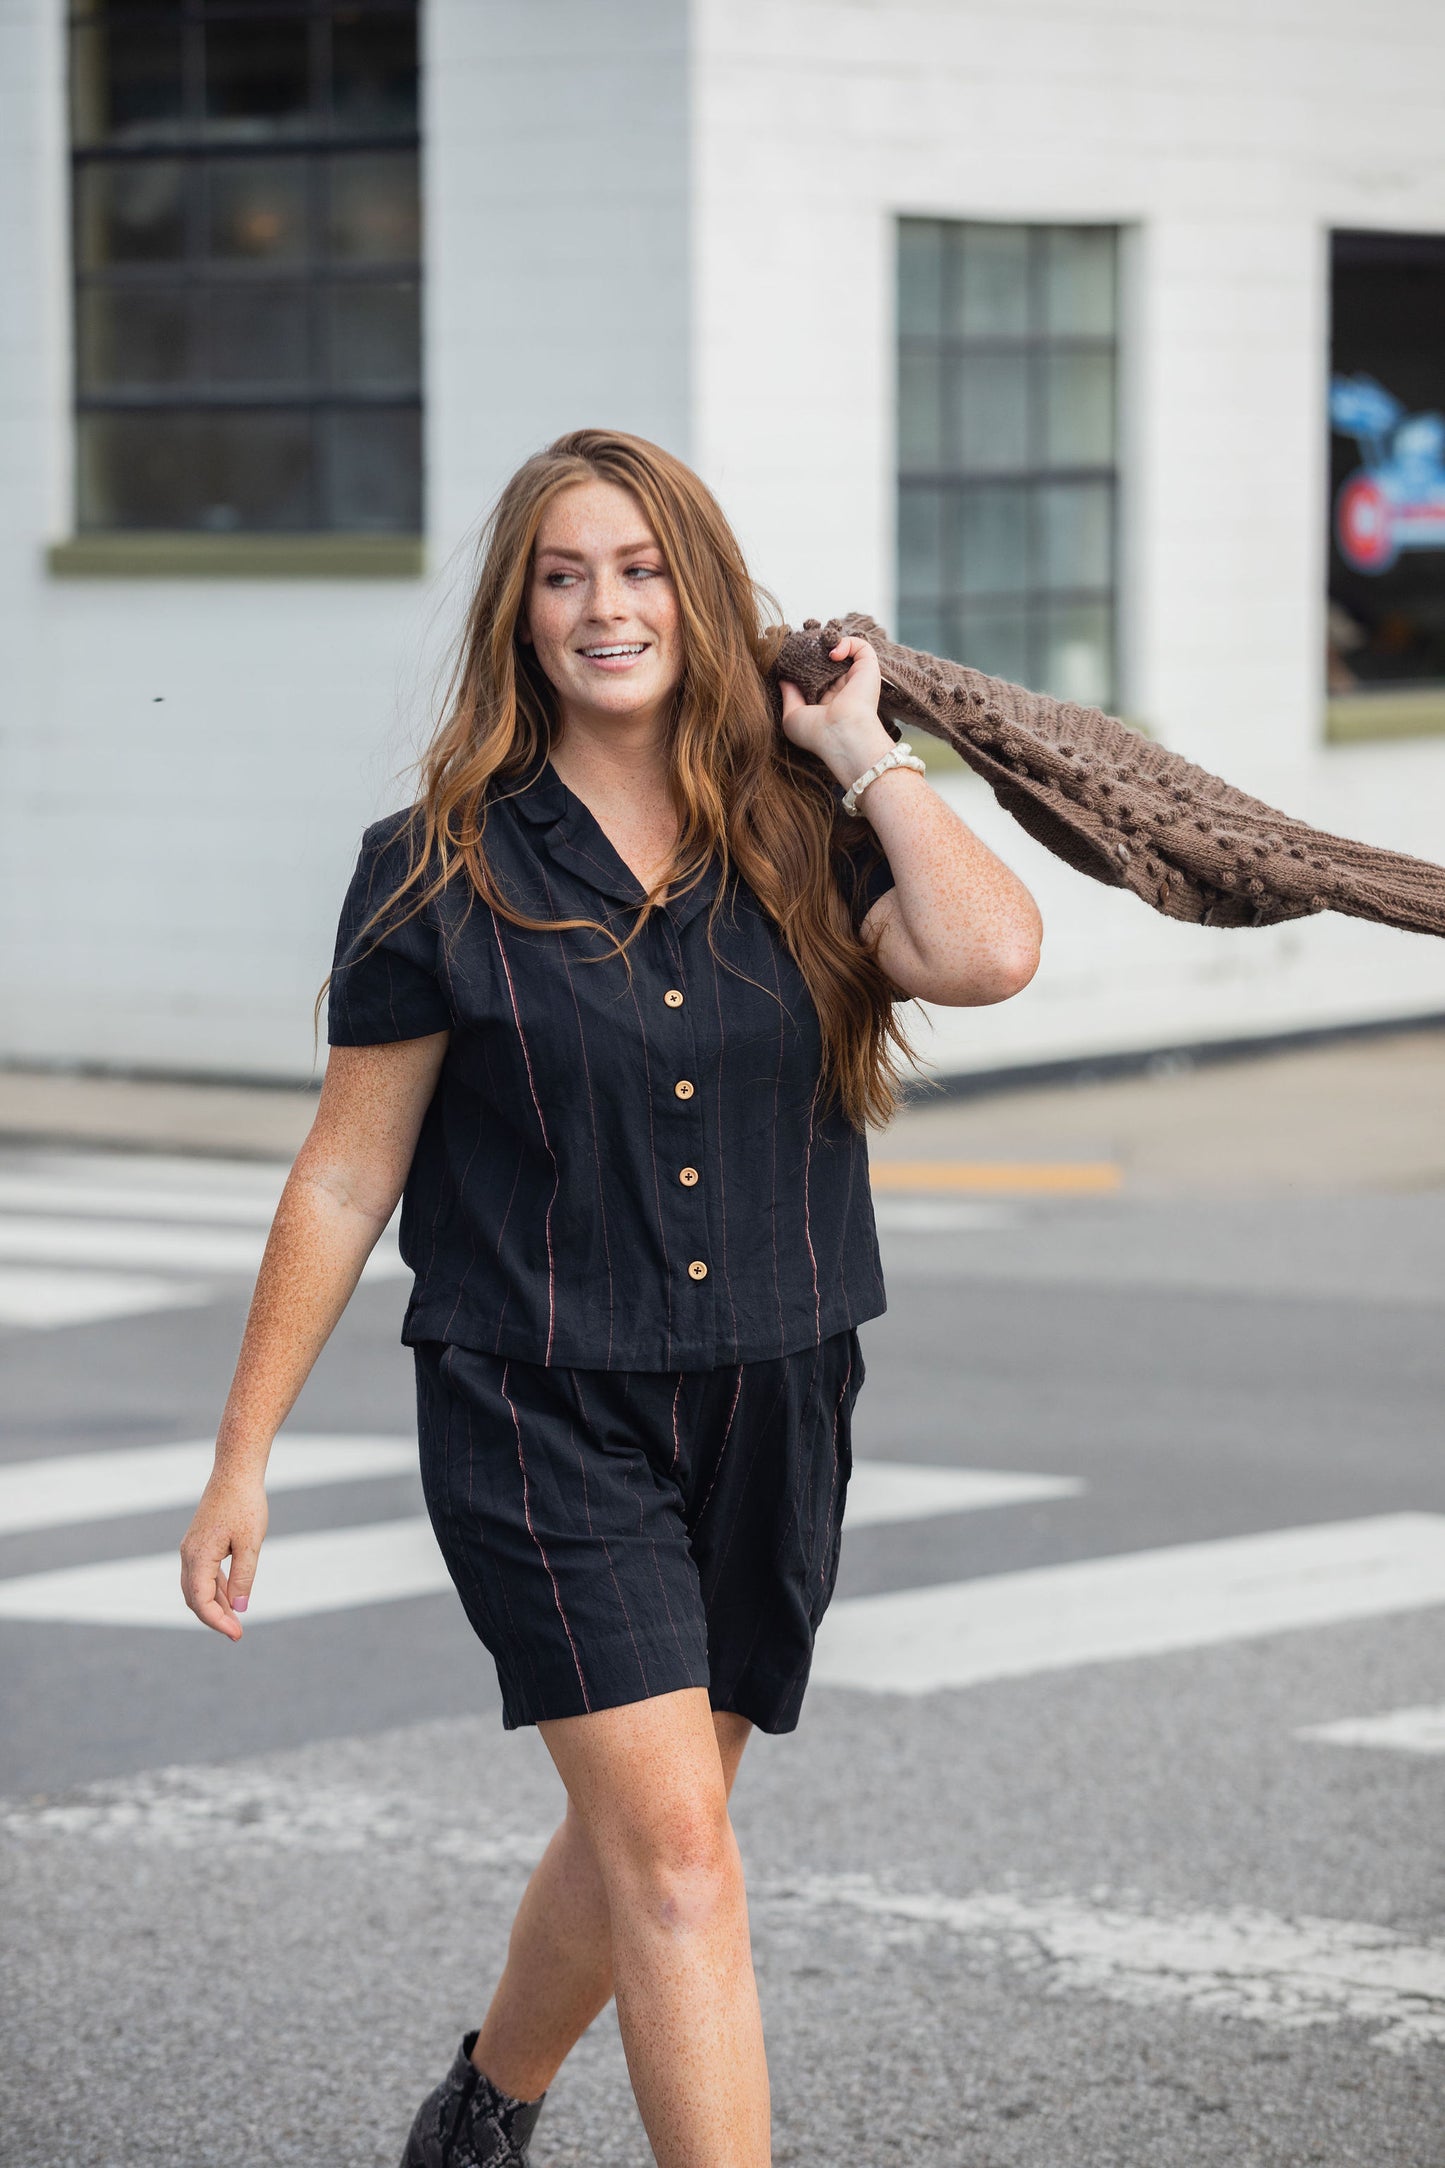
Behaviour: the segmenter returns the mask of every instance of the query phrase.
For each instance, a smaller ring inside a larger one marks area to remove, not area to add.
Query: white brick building
[[[1445,406],[1445,286],[1428,237],[1445,235],[1445,24],[1432,0],[1385,0],[1367,17],[1341,0],[992,0],[421,0],[423,540],[386,475],[371,498],[336,465],[357,429],[407,430],[364,407],[396,360],[320,416],[310,510],[204,513],[192,547],[146,493],[153,475],[146,367],[189,400],[206,365],[136,361],[126,283],[161,322],[181,287],[289,322],[309,273],[272,214],[222,233],[221,187],[248,173],[300,192],[306,122],[258,82],[219,1],[160,11],[140,90],[125,23],[101,0],[80,8],[81,70],[120,69],[128,88],[76,140],[112,195],[75,222],[82,283],[73,278],[66,27],[56,0],[0,0],[4,325],[0,340],[0,627],[7,684],[0,744],[0,1059],[293,1077],[311,1068],[311,1006],[360,825],[406,795],[396,776],[427,717],[432,671],[465,587],[467,537],[515,462],[564,427],[609,422],[660,438],[700,467],[792,620],[857,606],[898,622],[900,444],[921,426],[900,390],[899,231],[961,266],[915,344],[939,391],[941,482],[914,474],[923,518],[955,521],[964,559],[919,572],[946,631],[1106,674],[1111,700],[1191,757],[1319,824],[1445,861],[1445,673],[1431,644],[1445,612],[1445,548],[1417,550],[1396,603],[1341,618],[1333,705],[1326,700],[1332,233],[1420,237],[1396,284],[1437,327],[1400,362],[1407,407]],[[1045,966],[1027,995],[995,1012],[945,1014],[925,1044],[949,1071],[1445,1010],[1445,945],[1327,918],[1256,934],[1178,928],[1052,864],[962,775],[943,785],[1037,886],[1048,922]],[[395,156],[365,134],[391,125],[321,0],[294,0],[275,37],[361,130],[325,181],[337,273],[378,281],[336,206]],[[148,159],[185,193],[189,240],[121,233]],[[1071,232],[1109,229],[1118,272],[1107,301],[1069,299]],[[288,429],[316,386],[276,390],[262,358],[257,429]],[[394,328],[412,270],[376,298],[334,302]],[[1117,429],[1105,442],[1096,390],[1117,369]],[[1019,369],[1045,389],[1016,425],[1009,402]],[[1009,283],[1008,261],[1036,265],[1042,309]],[[1017,516],[1021,570],[987,556]],[[225,250],[260,284],[239,304]],[[189,451],[172,460],[183,514]]]

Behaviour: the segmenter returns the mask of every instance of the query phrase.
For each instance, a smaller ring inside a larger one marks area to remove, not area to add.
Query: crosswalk
[[[1076,1668],[1171,1655],[1340,1623],[1400,1616],[1445,1604],[1445,1514],[1391,1513],[1081,1560],[836,1600],[824,1620],[813,1671],[818,1684],[910,1698]],[[427,1516],[394,1503],[390,1517],[269,1537],[247,1620],[247,1632],[312,1617],[451,1592]],[[200,1439],[25,1460],[0,1469],[0,1538],[172,1512],[178,1534],[210,1468],[211,1441]],[[0,1621],[202,1632],[180,1601],[175,1543],[167,1547],[0,1577]],[[850,1541],[863,1530],[1029,1506],[1066,1506],[1085,1490],[1077,1479],[1056,1475],[866,1459],[855,1463],[846,1524]],[[272,1455],[267,1486],[274,1494],[401,1478],[416,1486],[416,1444],[395,1435],[282,1433]],[[1425,1754],[1445,1753],[1445,1707],[1414,1707],[1341,1719],[1299,1731],[1304,1741]]]
[[[410,1514],[372,1523],[269,1537],[250,1627],[442,1592],[450,1584],[427,1517]],[[193,1504],[212,1462],[208,1441],[183,1443],[25,1461],[0,1470],[0,1535],[75,1525]],[[179,1601],[176,1556],[174,1548],[0,1578],[0,1619],[187,1629],[195,1623]],[[847,1518],[852,1529],[1075,1496],[1083,1486],[1072,1478],[875,1461],[857,1464]],[[321,1436],[283,1432],[274,1447],[266,1483],[271,1493],[413,1473],[417,1450],[411,1441],[381,1436]]]
[[[1076,1668],[1171,1655],[1351,1621],[1397,1617],[1445,1604],[1445,1514],[1392,1512],[883,1591],[834,1601],[820,1637],[814,1679],[855,1692],[915,1697]],[[286,1169],[271,1163],[57,1150],[0,1162],[0,1325],[42,1329],[200,1303],[254,1274]],[[0,1540],[74,1530],[69,1556],[85,1552],[87,1528],[136,1522],[135,1544],[107,1557],[0,1572],[0,1621],[201,1632],[179,1601],[175,1549],[144,1516],[170,1515],[177,1536],[210,1468],[211,1441],[195,1439],[42,1457],[0,1467]],[[411,1497],[380,1518],[358,1521],[354,1494],[336,1525],[275,1534],[268,1540],[246,1629],[451,1592],[417,1488],[414,1440],[388,1435],[283,1434],[272,1458],[267,1487],[339,1497],[345,1486],[404,1479]],[[1066,1512],[1085,1485],[1062,1474],[859,1459],[849,1497],[848,1540],[881,1525],[922,1528],[950,1517],[1040,1507]],[[1434,1755],[1445,1753],[1445,1706],[1353,1713],[1297,1733],[1312,1744]],[[960,1196],[893,1193],[886,1183],[878,1199],[880,1223],[898,1233],[987,1231],[1008,1222],[1009,1204]],[[392,1229],[367,1268],[373,1278],[404,1273]]]
[[[35,1330],[106,1321],[207,1302],[221,1288],[254,1277],[287,1169],[280,1163],[92,1152],[52,1152],[0,1168],[0,1325]],[[368,1263],[364,1277],[375,1281],[404,1274],[393,1229],[388,1229]]]

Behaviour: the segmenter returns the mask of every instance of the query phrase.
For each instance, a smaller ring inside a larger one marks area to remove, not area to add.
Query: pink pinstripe
[[[778,1005],[778,1060],[774,1076],[774,1096],[773,1117],[770,1133],[771,1155],[771,1188],[769,1202],[769,1225],[771,1240],[774,1289],[779,1328],[779,1354],[782,1350],[786,1330],[782,1299],[776,1216],[777,1186],[777,1139],[781,1077],[786,1048],[785,1016],[788,1012],[783,1000],[778,968],[776,949],[770,945],[769,951]]]
[[[555,1329],[555,1267],[551,1231],[551,1217],[560,1185],[560,1169],[551,1145],[536,1088],[529,1050],[521,1022],[516,993],[498,921],[494,913],[492,922],[507,983],[516,1026],[524,1057],[529,1086],[543,1141],[554,1169],[554,1186],[545,1217],[545,1235],[548,1263],[549,1324],[544,1363],[550,1363]]]
[[[680,1439],[678,1425],[678,1407],[685,1375],[679,1372],[672,1407],[672,1424],[674,1443],[673,1469],[677,1468],[680,1457]]]
[[[652,1103],[651,1068],[646,1029],[634,984],[630,984],[629,989],[638,1021],[646,1090],[650,1156],[653,1170],[655,1203],[660,1245],[662,1250],[665,1272],[664,1282],[667,1300],[666,1335],[669,1353],[671,1351],[673,1306],[672,1276],[667,1246],[658,1169],[656,1137]]]
[[[647,1668],[640,1649],[612,1557],[611,1549],[605,1537],[599,1537],[600,1542],[619,1607],[625,1623],[644,1686],[648,1680]],[[591,1424],[577,1372],[572,1369],[569,1373],[585,1423]],[[589,1533],[591,1533],[590,1508],[589,1510]],[[579,1447],[579,1462],[583,1459]]]
[[[716,956],[712,960],[712,973],[718,1029],[718,1052],[715,1090],[718,1182],[720,1211],[720,1243],[723,1274],[732,1324],[734,1346],[739,1340],[737,1314],[732,1291],[727,1251],[727,1232],[728,1226],[725,1171],[726,1160],[723,1119],[724,1097],[724,1066],[726,1055],[726,1037]]]
[[[718,1479],[726,1452],[743,1384],[744,1365],[738,1364],[737,1379],[724,1433],[715,1462],[711,1481],[698,1509],[697,1522],[701,1522]]]
[[[821,1306],[817,1262],[811,1234],[810,1201],[811,1164],[813,1151],[816,1106],[819,1087],[816,1083],[809,1105],[807,1147],[805,1157],[804,1184],[804,1231],[811,1265],[815,1298],[815,1336],[821,1341]]]
[[[555,1603],[566,1633],[586,1711],[591,1714],[591,1705],[575,1641],[563,1606],[557,1581],[544,1547],[537,1535],[530,1508],[530,1493],[525,1461],[520,1421],[518,1411],[507,1390],[510,1363],[504,1363],[500,1389],[512,1415],[516,1432],[518,1457],[523,1489],[524,1515],[529,1532],[541,1558],[553,1589]]]
[[[834,1501],[837,1491],[838,1451],[838,1431],[842,1406],[851,1380],[852,1362],[852,1353],[850,1348],[848,1364],[835,1406],[832,1437],[832,1466],[828,1507],[828,1518],[831,1523]],[[821,1587],[826,1572],[826,1557],[819,1571],[819,1582]]]
[[[607,1222],[605,1193],[601,1171],[601,1149],[598,1138],[595,1105],[587,1049],[587,1038],[564,941],[560,952],[577,1023],[579,1050],[584,1074],[593,1144],[599,1213],[607,1272],[608,1292],[608,1334],[606,1367],[610,1367],[615,1313],[614,1283]],[[549,906],[558,916],[550,882],[544,873],[543,880]]]

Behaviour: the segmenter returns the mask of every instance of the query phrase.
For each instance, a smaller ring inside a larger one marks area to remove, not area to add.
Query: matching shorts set
[[[521,912],[593,922],[559,932],[519,929],[454,881],[412,918],[387,902],[409,864],[409,812],[368,829],[342,914],[330,994],[329,1039],[340,1046],[451,1034],[403,1196],[401,1248],[416,1278],[402,1333],[415,1355],[422,1479],[430,1518],[469,1620],[496,1662],[507,1727],[579,1714],[693,1686],[770,1732],[796,1725],[818,1625],[833,1590],[851,1458],[851,1417],[865,1371],[856,1327],[885,1308],[863,1135],[819,1098],[820,1033],[809,993],[770,919],[735,872],[724,882],[714,862],[652,913],[624,963],[598,928],[630,932],[644,893],[587,809],[540,756],[489,796],[484,843],[495,879]],[[856,926],[892,879],[869,836],[865,861],[838,845],[836,873]]]

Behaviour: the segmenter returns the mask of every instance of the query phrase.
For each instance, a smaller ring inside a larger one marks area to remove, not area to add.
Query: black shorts
[[[769,1733],[795,1727],[810,1668],[814,1635],[833,1590],[851,1453],[851,1414],[865,1371],[856,1331],[850,1329],[789,1355],[708,1370],[664,1373],[545,1366],[429,1341],[416,1345],[421,1466],[428,1513],[471,1624],[496,1661],[507,1728],[611,1707],[690,1687],[707,1687],[714,1709],[736,1711]]]

